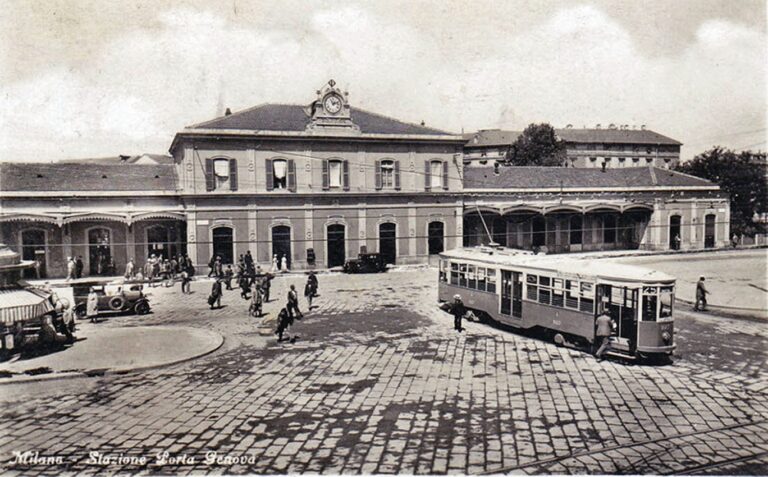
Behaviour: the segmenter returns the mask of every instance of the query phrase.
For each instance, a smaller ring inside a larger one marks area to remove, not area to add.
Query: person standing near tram
[[[595,357],[598,361],[602,361],[605,353],[611,349],[610,340],[613,333],[613,329],[614,321],[604,308],[603,310],[597,318],[596,320],[595,345],[597,349],[595,353]]]
[[[706,295],[711,293],[707,289],[705,285],[705,277],[702,275],[696,285],[696,299],[694,307],[694,311],[707,311],[707,300]],[[701,308],[699,305],[701,302]]]

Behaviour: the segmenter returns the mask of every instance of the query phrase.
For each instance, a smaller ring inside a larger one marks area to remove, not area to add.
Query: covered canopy
[[[31,289],[26,289],[15,286],[0,288],[0,323],[9,324],[39,317],[53,310],[53,307],[48,298],[48,294],[42,291]]]

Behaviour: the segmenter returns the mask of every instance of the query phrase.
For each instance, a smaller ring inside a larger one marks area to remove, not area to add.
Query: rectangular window
[[[565,306],[564,305],[563,279],[553,279],[552,284],[552,305],[561,307]]]
[[[577,309],[579,308],[578,299],[579,294],[577,281],[567,280],[566,283],[566,289],[565,304],[566,308]]]
[[[394,180],[394,161],[381,161],[381,184],[382,188],[394,188],[395,185]]]
[[[580,306],[580,311],[585,312],[590,312],[590,313],[594,311],[594,294],[593,283],[583,282],[581,283]]]
[[[451,263],[451,270],[450,281],[451,285],[459,286],[459,265],[456,263]]]
[[[657,315],[657,305],[658,301],[657,295],[646,295],[643,299],[643,304],[642,317],[643,321],[655,322]]]
[[[342,165],[341,161],[329,161],[329,186],[332,188],[340,188],[342,184]]]
[[[443,260],[439,260],[439,281],[442,282],[446,282],[447,280],[446,270],[447,266],[447,262]]]
[[[468,287],[473,289],[477,289],[477,282],[476,267],[473,265],[469,265],[468,268]]]
[[[273,172],[273,189],[285,189],[287,186],[287,161],[283,160],[272,160]]]
[[[442,180],[443,172],[443,168],[442,161],[432,161],[430,164],[430,184],[432,189],[436,189],[443,186],[443,178]]]
[[[459,269],[460,267],[459,280],[459,286],[466,287],[467,287],[467,265],[463,264],[460,264]]]
[[[478,267],[477,270],[477,290],[481,291],[485,291],[486,289],[486,269],[484,268]]]
[[[672,287],[662,287],[660,290],[659,301],[660,305],[659,314],[659,319],[672,318],[674,300],[673,289]]]
[[[536,301],[537,297],[537,275],[527,275],[526,282],[527,280],[527,299],[534,301]]]
[[[495,269],[487,269],[486,276],[486,290],[492,293],[496,293],[496,278]]]

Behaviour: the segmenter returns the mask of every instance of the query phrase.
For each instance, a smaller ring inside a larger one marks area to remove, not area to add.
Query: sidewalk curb
[[[207,356],[219,350],[223,345],[225,341],[225,337],[218,332],[206,330],[218,336],[218,344],[214,347],[200,354],[170,362],[127,369],[108,369],[104,370],[97,368],[89,370],[73,372],[55,372],[38,375],[26,375],[22,373],[14,377],[6,378],[0,378],[0,387],[6,385],[58,380],[81,378],[90,378],[129,374],[136,372],[142,372],[172,366],[191,361]]]

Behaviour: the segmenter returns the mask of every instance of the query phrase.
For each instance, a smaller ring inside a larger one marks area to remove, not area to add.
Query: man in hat
[[[462,320],[465,315],[467,311],[459,294],[455,294],[453,298],[453,303],[448,305],[448,310],[454,317],[454,329],[459,332],[463,332],[462,324]]]
[[[696,299],[694,307],[694,311],[707,311],[707,300],[706,295],[710,293],[706,288],[705,283],[705,277],[702,275],[696,285]],[[699,303],[701,303],[701,307],[699,307]]]

